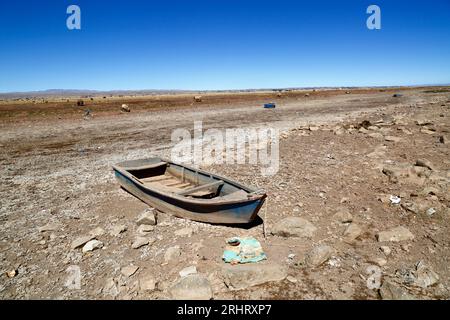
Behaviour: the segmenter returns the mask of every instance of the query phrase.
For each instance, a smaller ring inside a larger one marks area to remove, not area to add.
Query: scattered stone
[[[122,104],[121,107],[121,111],[124,112],[129,112],[131,111],[128,105],[126,104]]]
[[[427,168],[431,170],[435,170],[434,167],[430,161],[426,159],[418,159],[417,161],[416,159],[416,164],[414,165]]]
[[[167,263],[176,259],[180,257],[181,255],[181,250],[179,246],[174,246],[167,249],[164,255],[164,259],[165,263]]]
[[[226,285],[233,290],[239,290],[269,282],[283,281],[287,276],[287,268],[278,264],[270,263],[259,263],[257,264],[251,264],[227,265],[223,266],[222,271],[223,278]]]
[[[148,274],[139,278],[139,286],[142,291],[153,291],[156,289],[157,283],[157,282],[153,276],[154,275]]]
[[[432,208],[430,208],[426,210],[426,214],[431,217],[432,216],[436,213],[436,209],[431,207]]]
[[[317,126],[309,126],[309,130],[312,131],[318,131],[319,129],[319,127]]]
[[[118,286],[114,278],[108,278],[105,282],[105,284],[103,288],[102,289],[102,293],[106,296],[116,297],[119,293]]]
[[[96,249],[99,249],[103,247],[103,243],[100,241],[93,239],[95,240],[91,240],[84,245],[82,249],[83,254],[84,253],[92,251]]]
[[[138,226],[137,231],[138,235],[142,236],[146,236],[154,230],[154,226],[150,225],[142,224],[143,225],[139,225],[139,228]]]
[[[406,290],[390,281],[384,281],[379,291],[380,295],[383,300],[414,300],[416,299],[413,295],[409,294]]]
[[[144,224],[149,225],[156,225],[156,220],[155,213],[153,208],[149,209],[147,209],[142,212],[139,216],[137,220],[137,224],[140,225]]]
[[[16,276],[18,272],[16,271],[18,270],[13,269],[15,270],[8,271],[7,270],[6,275],[8,278],[12,278]]]
[[[329,246],[325,245],[320,245],[315,247],[307,253],[305,261],[308,266],[313,267],[317,267],[323,264],[324,263],[334,254],[335,250]]]
[[[38,232],[55,231],[56,231],[62,228],[61,224],[54,222],[50,222],[45,225],[41,227],[38,227]]]
[[[386,265],[387,264],[387,260],[383,258],[379,257],[377,257],[368,261],[369,263],[373,263],[379,266],[380,267],[382,267]]]
[[[211,286],[208,280],[205,276],[198,274],[193,274],[182,278],[177,281],[169,290],[172,298],[176,300],[210,300],[213,296]]]
[[[122,275],[124,275],[126,277],[130,277],[134,274],[135,274],[139,267],[134,265],[130,265],[123,267],[121,270]]]
[[[424,128],[419,131],[422,133],[423,133],[431,135],[435,134],[435,131],[428,129],[426,129]]]
[[[391,250],[388,246],[381,246],[380,249],[386,256],[389,256],[390,255],[392,251]]]
[[[298,281],[295,277],[291,276],[287,276],[286,280],[287,280],[292,283],[297,283]]]
[[[380,140],[384,139],[384,138],[383,134],[382,134],[378,132],[373,132],[368,134],[367,135],[367,136]]]
[[[92,235],[85,235],[87,236],[82,236],[74,240],[71,244],[71,248],[74,249],[78,248],[82,246],[91,240],[92,240],[96,237]]]
[[[182,237],[188,237],[192,236],[193,232],[194,231],[190,228],[183,228],[175,231],[175,236]]]
[[[450,138],[448,136],[444,135],[440,136],[439,137],[439,142],[443,144],[449,144],[450,142]]]
[[[406,228],[402,226],[398,226],[389,230],[380,232],[377,234],[377,238],[379,242],[383,242],[387,241],[394,242],[405,241],[414,239],[414,235]]]
[[[95,237],[99,237],[105,234],[105,230],[104,229],[100,227],[97,227],[91,231],[90,232],[89,234]]]
[[[194,101],[197,102],[201,102],[202,100],[202,96],[194,96]]]
[[[356,224],[355,223],[351,223],[346,229],[343,234],[345,238],[345,240],[349,241],[353,241],[357,239],[361,234],[362,233],[362,229]]]
[[[425,288],[426,288],[435,284],[439,282],[439,278],[438,274],[433,271],[430,266],[425,265],[421,260],[416,266],[415,279],[414,283],[420,287]]]
[[[113,236],[119,236],[119,235],[127,230],[127,226],[125,225],[116,225],[111,228],[109,233]]]
[[[308,237],[306,238],[312,237],[317,229],[316,227],[304,218],[296,217],[288,217],[281,220],[274,225],[271,232],[274,235],[285,237]]]
[[[179,272],[179,274],[181,277],[185,277],[192,274],[196,274],[197,273],[197,269],[196,266],[190,266],[183,269]]]
[[[417,125],[422,126],[429,125],[433,124],[432,121],[426,120],[417,120],[415,121]]]
[[[402,139],[398,137],[392,136],[386,136],[385,139],[385,141],[392,142],[400,142]]]
[[[131,246],[133,249],[137,249],[141,247],[149,244],[149,238],[144,237],[140,236],[137,236],[133,242]]]
[[[350,212],[346,209],[338,209],[338,211],[334,214],[333,218],[337,221],[341,223],[348,223],[352,222],[353,218]]]

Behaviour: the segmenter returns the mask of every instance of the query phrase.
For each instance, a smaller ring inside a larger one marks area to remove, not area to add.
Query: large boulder
[[[280,281],[284,280],[287,276],[287,268],[277,264],[269,263],[256,263],[254,264],[225,265],[222,269],[222,276],[225,283],[228,287],[237,290],[244,289],[253,286],[262,284],[267,282]]]
[[[289,217],[281,220],[272,227],[271,234],[286,237],[304,237],[308,238],[313,236],[313,235],[317,229],[314,225],[307,220],[303,218],[299,217]]]

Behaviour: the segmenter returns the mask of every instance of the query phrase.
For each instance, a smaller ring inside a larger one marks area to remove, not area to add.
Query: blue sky
[[[450,0],[412,1],[282,1],[208,0],[136,1],[53,0],[23,1],[0,1],[0,92],[44,90],[50,88],[112,90],[119,89],[225,89],[324,86],[407,85],[450,83]],[[81,30],[68,30],[66,26],[66,9],[71,3],[81,7]],[[366,9],[371,3],[381,7],[381,30],[366,29]]]

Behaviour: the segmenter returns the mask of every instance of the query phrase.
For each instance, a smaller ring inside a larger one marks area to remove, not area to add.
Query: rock
[[[392,251],[391,250],[388,246],[381,246],[380,249],[386,256],[389,256],[390,255]]]
[[[287,276],[286,280],[287,280],[292,283],[297,283],[298,280],[294,277],[292,276]]]
[[[121,111],[124,112],[129,112],[131,111],[128,105],[126,104],[122,104],[121,107]]]
[[[105,230],[104,229],[100,227],[96,227],[95,229],[91,230],[89,234],[95,237],[99,237],[105,234]]]
[[[146,274],[148,275],[144,275],[139,278],[139,286],[142,291],[153,291],[155,290],[157,286],[157,282],[155,278],[154,278],[152,274]]]
[[[379,291],[380,295],[383,300],[415,300],[415,297],[407,292],[406,290],[399,286],[389,281],[384,281]]]
[[[208,280],[205,276],[198,274],[192,274],[194,275],[189,275],[178,280],[169,290],[171,297],[176,300],[210,300],[213,296],[211,286]]]
[[[183,228],[175,231],[175,236],[182,237],[188,237],[192,236],[193,232],[194,231],[190,228]]]
[[[176,259],[180,257],[181,255],[181,250],[179,246],[174,246],[167,249],[164,255],[164,262],[167,263]]]
[[[361,235],[362,231],[362,230],[357,224],[353,223],[351,223],[346,229],[343,234],[345,238],[345,240],[349,241],[353,241]]]
[[[99,249],[103,247],[103,243],[100,241],[93,239],[95,240],[91,240],[84,245],[82,249],[83,254],[84,253],[92,251],[96,249]]]
[[[114,225],[110,230],[110,235],[115,236],[119,236],[119,235],[127,230],[127,226],[125,225]]]
[[[415,123],[420,126],[430,125],[434,123],[433,122],[429,120],[418,119],[420,120],[416,120]]]
[[[18,273],[16,269],[12,270],[6,272],[6,276],[9,278],[14,278]]]
[[[305,263],[310,267],[317,267],[321,265],[327,261],[334,253],[334,249],[329,246],[325,245],[320,245],[315,247],[306,254]]]
[[[79,237],[73,241],[72,240],[71,247],[73,249],[74,249],[78,248],[82,246],[91,240],[92,240],[96,237],[92,235],[85,235],[87,236],[83,236]]]
[[[444,135],[440,136],[439,137],[439,142],[443,144],[449,144],[450,142],[450,138],[448,136]]]
[[[435,131],[428,129],[424,128],[419,131],[422,133],[423,133],[431,135],[435,134]]]
[[[417,161],[416,159],[416,164],[414,165],[427,168],[431,170],[435,170],[434,166],[432,164],[429,160],[425,159],[418,159]]]
[[[150,225],[142,224],[141,226],[140,224],[137,230],[138,235],[142,236],[146,236],[151,232],[154,230],[154,226]]]
[[[398,226],[389,230],[380,232],[377,234],[377,238],[379,242],[383,242],[387,241],[394,242],[405,241],[414,239],[414,235],[406,228],[402,226]]]
[[[144,224],[149,225],[156,225],[156,220],[155,213],[153,208],[149,209],[147,209],[142,212],[139,216],[137,220],[137,224],[140,225]]]
[[[102,289],[102,293],[106,296],[116,297],[119,293],[118,287],[116,281],[113,279],[115,278],[108,278],[105,282],[105,284],[103,288]]]
[[[199,102],[203,101],[202,100],[202,96],[194,96],[194,101]]]
[[[426,288],[435,284],[439,282],[439,278],[438,274],[434,272],[431,268],[420,261],[416,266],[415,279],[414,283],[418,286],[424,288]]]
[[[192,274],[196,274],[197,273],[197,269],[196,266],[190,266],[183,269],[179,272],[179,274],[181,277],[185,277]]]
[[[38,232],[55,231],[56,231],[62,228],[61,224],[54,222],[50,222],[45,225],[41,227],[38,227]]]
[[[130,277],[134,274],[135,274],[139,267],[134,265],[130,265],[123,267],[121,270],[122,275],[124,275],[126,277]]]
[[[131,246],[133,249],[137,249],[141,247],[149,244],[149,238],[138,236],[137,236],[133,242]]]
[[[222,273],[223,278],[226,285],[233,290],[239,290],[269,282],[280,281],[284,280],[287,276],[287,267],[272,263],[258,263],[256,264],[249,264],[227,265],[223,266]]]
[[[316,227],[304,218],[296,217],[289,217],[281,220],[274,225],[271,232],[272,234],[284,237],[308,237],[306,238],[312,237],[317,229]]]
[[[400,142],[402,139],[398,137],[392,136],[386,136],[385,139],[385,141],[392,142]]]
[[[383,258],[379,257],[378,257],[371,259],[367,262],[372,263],[381,267],[386,265],[387,264],[387,260]]]
[[[348,223],[352,222],[353,218],[351,214],[348,210],[344,209],[340,209],[334,214],[333,219],[341,223]]]
[[[380,140],[384,139],[384,138],[383,134],[382,134],[378,132],[373,132],[368,134],[367,135],[367,136]]]
[[[318,131],[319,129],[319,127],[315,126],[309,126],[309,130],[312,131]]]

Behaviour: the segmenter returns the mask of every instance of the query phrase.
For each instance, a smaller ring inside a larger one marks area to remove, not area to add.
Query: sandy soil
[[[74,107],[72,102],[51,102],[41,104],[2,102],[0,109],[1,118],[0,155],[2,183],[0,191],[0,299],[52,298],[57,299],[163,299],[172,297],[170,288],[180,279],[179,270],[192,265],[207,278],[215,299],[251,298],[256,299],[371,299],[409,297],[421,299],[450,299],[449,259],[450,179],[449,135],[450,95],[448,88],[404,88],[393,90],[353,90],[348,94],[341,91],[285,93],[280,97],[272,93],[205,95],[201,102],[192,102],[192,96],[122,99],[106,102],[91,101],[82,107]],[[168,213],[158,213],[158,223],[151,232],[152,244],[135,249],[131,247],[137,233],[136,219],[147,206],[119,188],[113,177],[111,165],[124,160],[155,156],[170,157],[172,131],[177,128],[193,129],[196,120],[203,120],[203,128],[276,127],[282,131],[280,145],[280,171],[273,177],[262,177],[258,167],[251,165],[215,165],[202,168],[266,190],[269,198],[260,215],[266,219],[266,238],[261,224],[246,229],[211,225],[174,218]],[[264,283],[233,290],[224,278],[222,255],[226,239],[232,236],[255,236],[269,257],[266,262],[253,264],[255,268],[273,263],[287,269],[283,279],[264,279]],[[281,218],[304,217],[318,229],[311,237],[282,237],[270,233]],[[71,248],[72,241],[93,231],[104,247],[87,253]],[[379,242],[378,233],[398,226],[405,226],[415,238],[396,242]],[[305,264],[311,248],[326,244],[334,251],[319,267]],[[81,272],[81,289],[72,289],[66,286],[70,266],[77,266]],[[370,266],[380,267],[382,289],[367,287]],[[181,254],[165,264],[164,256],[168,248],[179,246]],[[361,231],[351,240],[345,232],[351,224]],[[278,108],[266,111],[260,104],[275,100]],[[345,221],[336,218],[336,213],[345,211],[352,216]],[[132,110],[128,113],[119,111],[121,103],[127,103]],[[139,267],[131,276],[123,268],[131,265]],[[401,202],[395,205],[388,199],[392,195],[401,197]],[[127,230],[116,235],[111,230],[124,225]],[[174,232],[184,228],[188,235],[177,236]],[[156,284],[154,288],[145,287],[149,278]],[[415,163],[423,158],[430,168]],[[85,109],[91,109],[91,116],[83,117]],[[418,280],[429,280],[426,285],[418,285]],[[393,92],[404,94],[398,98],[392,97]]]

